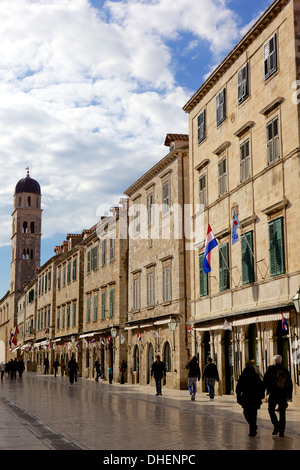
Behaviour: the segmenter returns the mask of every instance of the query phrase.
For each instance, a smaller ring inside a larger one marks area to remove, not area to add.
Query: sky
[[[11,234],[14,189],[18,181],[26,175],[25,167],[30,166],[30,176],[40,182],[43,208],[41,254],[41,265],[54,255],[54,246],[62,243],[68,233],[78,233],[94,225],[103,213],[103,208],[117,205],[125,190],[169,152],[163,142],[167,133],[188,133],[188,116],[182,108],[210,74],[272,2],[271,0],[15,0],[0,0],[0,129],[0,157],[2,180],[0,193],[0,298],[8,291],[10,278]]]

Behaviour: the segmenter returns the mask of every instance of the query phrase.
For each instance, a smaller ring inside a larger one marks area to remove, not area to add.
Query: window
[[[139,233],[140,231],[140,208],[138,204],[136,204],[134,208],[134,233]]]
[[[225,120],[226,116],[226,112],[225,93],[225,88],[217,95],[216,100],[216,115],[217,125],[219,125]]]
[[[35,233],[35,226],[34,222],[31,222],[30,225],[30,233]]]
[[[162,209],[163,215],[164,215],[168,213],[169,211],[170,200],[169,195],[169,182],[167,182],[163,184],[163,211]]]
[[[98,268],[98,247],[96,246],[91,249],[91,267],[94,271],[95,270]]]
[[[147,303],[148,307],[149,307],[154,305],[153,294],[153,273],[149,273],[147,276]]]
[[[57,310],[57,328],[59,331],[60,327],[60,310]]]
[[[67,283],[68,285],[71,281],[71,261],[69,261],[67,265]]]
[[[272,74],[276,72],[277,68],[277,53],[276,38],[276,34],[274,34],[267,42],[264,46],[264,76],[265,80],[269,78]]]
[[[114,288],[111,288],[109,292],[109,316],[110,318],[113,317],[114,313]]]
[[[70,326],[70,307],[68,304],[67,309],[67,325],[66,325],[68,329]]]
[[[238,102],[239,104],[243,102],[249,95],[248,72],[248,64],[246,64],[239,70],[238,75]]]
[[[227,169],[226,158],[223,158],[218,164],[218,179],[219,193],[219,197],[223,196],[227,191]]]
[[[90,249],[87,253],[87,273],[90,273],[91,269],[91,253]]]
[[[96,293],[93,298],[93,320],[96,321],[97,319],[98,302],[98,296]]]
[[[246,140],[240,147],[240,176],[241,182],[243,182],[247,180],[250,176],[250,144],[249,140]]]
[[[72,306],[72,326],[76,326],[76,303],[73,303]]]
[[[219,247],[219,283],[220,291],[225,291],[223,290],[229,289],[230,285],[229,278],[229,256],[228,243],[227,243]]]
[[[149,194],[147,197],[147,216],[148,226],[152,224],[153,222],[153,194]]]
[[[61,269],[58,270],[57,285],[58,289],[60,289],[61,285]]]
[[[73,258],[73,263],[72,276],[72,280],[75,281],[77,276],[77,258],[75,258],[74,260]]]
[[[270,273],[271,277],[285,273],[284,240],[283,225],[283,218],[281,217],[269,223],[269,239],[270,261]]]
[[[114,259],[114,236],[112,235],[109,240],[110,244],[110,261],[113,261]]]
[[[204,254],[200,254],[199,257],[199,272],[200,292],[200,297],[207,296],[208,294],[208,274],[205,273],[203,269],[203,262]]]
[[[163,300],[164,302],[168,302],[171,300],[170,291],[170,267],[165,267],[163,270]]]
[[[102,249],[101,258],[102,266],[104,266],[106,261],[106,239],[103,239],[101,243],[101,251]]]
[[[267,146],[268,160],[268,164],[271,164],[280,158],[279,132],[278,119],[278,117],[277,117],[267,124],[267,139],[268,141]]]
[[[66,268],[64,264],[63,269],[62,285],[65,286],[66,284]]]
[[[65,326],[65,308],[63,308],[62,311],[62,327],[64,330]]]
[[[101,295],[101,318],[104,319],[105,319],[105,299],[106,297],[105,292],[102,292]]]
[[[205,108],[199,115],[197,119],[198,127],[198,143],[202,142],[205,138],[206,134],[206,117]]]
[[[254,282],[254,269],[253,248],[253,230],[241,236],[241,243],[242,265],[242,280],[243,284],[248,284]]]
[[[138,310],[139,308],[139,279],[134,279],[133,284],[133,306],[134,310]]]
[[[202,205],[206,206],[207,202],[207,198],[206,183],[206,174],[199,177],[199,201],[200,205]]]
[[[86,321],[87,323],[90,322],[90,299],[88,296],[86,306]]]

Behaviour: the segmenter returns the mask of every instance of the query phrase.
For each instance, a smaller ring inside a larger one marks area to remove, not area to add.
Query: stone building
[[[299,214],[300,201],[299,166],[299,104],[296,90],[299,85],[300,1],[276,0],[271,5],[186,104],[183,109],[189,116],[190,158],[189,165],[190,199],[195,223],[197,204],[201,204],[204,220],[203,238],[196,243],[191,263],[191,325],[193,329],[193,350],[199,355],[202,368],[208,355],[215,359],[222,379],[223,393],[233,393],[236,381],[247,359],[254,359],[261,372],[265,372],[275,353],[282,354],[284,364],[291,372],[295,385],[295,398],[299,400],[299,367],[294,352],[295,341],[299,336],[299,320],[292,301],[300,285]],[[219,245],[211,251],[211,271],[207,274],[203,268],[206,231],[209,224]],[[232,243],[233,210],[238,218],[241,228],[237,229],[238,243]],[[288,329],[283,329],[282,317],[287,321]]]
[[[156,355],[160,355],[166,366],[166,386],[172,388],[186,387],[187,377],[185,366],[188,358],[187,349],[189,344],[186,324],[189,313],[189,272],[188,257],[185,252],[185,235],[183,227],[185,205],[188,201],[189,194],[188,167],[189,156],[187,135],[168,134],[164,144],[169,147],[169,153],[124,192],[129,198],[129,251],[128,274],[128,319],[126,329],[128,333],[128,381],[132,383],[151,384],[151,367]]]
[[[127,362],[127,335],[124,329],[127,316],[127,274],[128,252],[127,223],[127,211],[128,199],[120,199],[119,206],[111,207],[111,216],[103,216],[91,232],[82,243],[84,260],[83,293],[83,323],[82,332],[80,336],[82,352],[82,368],[84,377],[94,377],[95,370],[94,366],[95,360],[99,359],[102,374],[108,379],[108,368],[113,367],[113,381],[119,380],[119,366],[123,358]]]

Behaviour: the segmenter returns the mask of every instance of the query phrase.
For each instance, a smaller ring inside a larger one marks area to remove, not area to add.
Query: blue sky
[[[104,205],[115,205],[128,187],[168,152],[163,142],[167,133],[188,133],[188,117],[181,109],[210,73],[242,37],[250,26],[273,1],[267,0],[132,0],[124,1],[80,0],[0,0],[1,23],[0,28],[1,51],[0,62],[0,110],[1,132],[0,159],[4,176],[0,191],[0,298],[9,288],[11,220],[15,184],[26,175],[25,167],[29,164],[31,175],[41,184],[43,213],[42,264],[53,255],[54,246],[62,243],[67,233],[76,233],[95,224],[101,214],[99,209]]]

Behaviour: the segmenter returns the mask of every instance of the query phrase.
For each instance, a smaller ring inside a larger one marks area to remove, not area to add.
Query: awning
[[[91,333],[84,334],[79,336],[79,339],[87,337],[93,337],[95,334],[95,332]]]
[[[247,318],[245,319],[234,320],[232,323],[233,326],[238,326],[251,324],[256,323],[260,323],[283,320],[282,319],[281,313],[277,314],[275,314],[265,315]],[[289,318],[290,314],[289,312],[282,312],[283,316],[287,319]]]
[[[199,327],[192,328],[196,331],[202,332],[207,331],[228,329],[224,327],[225,319],[227,323],[228,321],[229,326],[240,326],[252,324],[257,323],[262,323],[267,322],[278,321],[282,320],[281,312],[276,314],[273,314],[257,316],[254,317],[237,319],[230,322],[224,316],[224,322],[221,324],[211,326],[203,327]],[[283,312],[282,313],[285,318],[289,320],[290,312]]]
[[[51,340],[52,344],[53,343],[61,341],[61,339],[60,337],[59,339]]]

